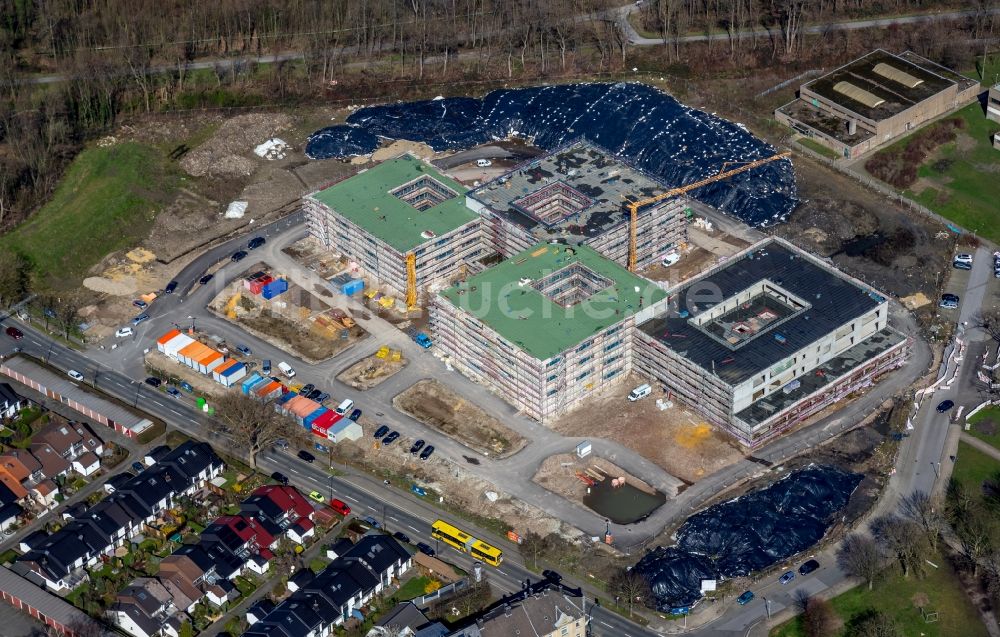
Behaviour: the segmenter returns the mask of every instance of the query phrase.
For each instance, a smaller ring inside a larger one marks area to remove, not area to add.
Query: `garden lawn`
[[[952,479],[962,484],[969,493],[977,495],[982,494],[982,484],[993,474],[1000,471],[1000,461],[999,461],[964,442],[960,442],[952,475]]]
[[[51,288],[72,288],[77,286],[88,270],[111,252],[132,248],[148,235],[157,212],[166,202],[176,183],[176,177],[161,151],[138,143],[126,142],[106,147],[92,147],[84,150],[73,160],[48,203],[8,234],[0,238],[0,250],[13,250],[24,254],[32,264],[36,276]]]
[[[918,170],[918,176],[931,185],[918,192],[907,190],[904,194],[964,228],[995,242],[1000,242],[1000,227],[996,215],[996,203],[1000,198],[1000,183],[995,174],[1000,168],[1000,152],[992,147],[992,135],[1000,130],[1000,124],[986,119],[982,108],[978,101],[954,114],[966,122],[965,130],[959,131],[959,139],[968,136],[976,141],[971,148],[959,149],[956,142],[946,144],[938,149]]]
[[[812,139],[806,138],[799,138],[796,142],[803,146],[804,146],[817,153],[830,159],[838,159],[839,157],[838,153],[831,149],[819,143]]]
[[[986,637],[988,632],[979,619],[979,615],[961,588],[959,580],[947,561],[941,555],[929,555],[929,559],[940,567],[936,569],[929,567],[927,575],[922,579],[908,579],[895,575],[875,586],[874,590],[869,592],[866,585],[858,586],[830,600],[835,611],[845,623],[869,609],[879,610],[893,617],[900,626],[902,635],[933,637]],[[777,627],[770,632],[770,637],[806,637],[801,614],[794,619]],[[919,609],[914,605],[913,598],[922,594],[928,599],[926,610],[939,612],[937,622],[925,623]],[[846,632],[842,629],[833,637],[843,637]]]
[[[972,425],[969,432],[973,436],[986,442],[995,448],[1000,449],[1000,407],[990,407],[982,410],[966,420]]]
[[[404,583],[395,594],[394,597],[404,601],[413,599],[421,596],[425,594],[425,588],[432,580],[427,577],[420,576],[411,578]]]

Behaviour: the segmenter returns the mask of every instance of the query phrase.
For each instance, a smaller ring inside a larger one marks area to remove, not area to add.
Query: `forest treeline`
[[[822,38],[821,46],[803,45],[802,29],[805,24],[875,15],[942,8],[991,6],[992,0],[871,0],[645,0],[633,17],[641,29],[665,37],[669,45],[632,51],[619,18],[620,0],[213,0],[0,0],[0,232],[21,220],[49,196],[64,167],[84,141],[107,131],[121,115],[207,106],[279,105],[314,100],[407,97],[431,80],[460,89],[470,82],[529,81],[539,77],[582,76],[631,67],[637,58],[645,69],[685,72],[696,77],[770,66],[792,67],[841,59],[870,44],[915,48],[939,58],[970,53],[964,40],[980,38],[993,23],[987,17],[924,25],[879,39],[840,33]],[[728,41],[682,46],[679,36],[711,30],[732,33]],[[247,57],[291,53],[297,58],[261,65],[244,61]],[[69,81],[38,84],[30,82],[32,74],[59,74]],[[739,36],[737,31],[766,28],[768,35]],[[207,62],[207,68],[197,73],[189,69],[192,62]]]

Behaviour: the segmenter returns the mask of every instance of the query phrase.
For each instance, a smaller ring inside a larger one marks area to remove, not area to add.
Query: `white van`
[[[289,378],[293,378],[296,374],[294,369],[289,365],[283,361],[278,363],[278,368],[285,377]]]
[[[650,395],[652,389],[649,384],[644,384],[639,386],[632,390],[628,396],[628,400],[633,402]]]
[[[477,162],[477,166],[480,167],[490,167],[492,164],[491,160],[487,159],[478,159]]]
[[[350,399],[346,399],[341,402],[335,410],[335,413],[341,416],[345,416],[353,409],[354,405],[354,401]]]

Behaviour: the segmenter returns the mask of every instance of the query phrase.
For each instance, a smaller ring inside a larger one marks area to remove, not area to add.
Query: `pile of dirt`
[[[395,361],[388,356],[382,358],[372,355],[358,361],[340,373],[336,379],[358,390],[365,391],[371,389],[403,369],[408,362],[403,359]]]
[[[392,399],[394,406],[401,411],[453,438],[464,445],[488,455],[499,457],[509,456],[522,448],[526,443],[525,439],[471,402],[463,398],[448,387],[434,380],[425,379],[418,382]]]
[[[378,163],[390,159],[395,158],[405,153],[410,153],[422,159],[430,160],[434,158],[438,155],[430,146],[421,143],[404,140],[397,140],[386,146],[379,148],[369,156],[364,155],[353,157],[351,163],[357,165],[362,165],[369,162]]]
[[[208,140],[184,155],[180,162],[181,167],[190,175],[198,177],[205,176],[238,177],[251,175],[259,162],[249,158],[256,146],[275,136],[279,132],[289,129],[293,123],[290,115],[276,113],[252,113],[238,116],[225,120],[212,137]]]

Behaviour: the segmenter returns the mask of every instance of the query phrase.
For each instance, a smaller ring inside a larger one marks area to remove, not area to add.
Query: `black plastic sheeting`
[[[374,152],[382,139],[404,139],[427,144],[437,151],[468,148],[491,141],[520,137],[546,151],[582,136],[604,147],[671,186],[685,185],[719,172],[725,162],[744,162],[770,156],[778,152],[737,124],[688,107],[655,88],[639,83],[584,83],[493,91],[482,98],[449,98],[366,107],[350,115],[346,124],[320,129],[309,138],[305,154],[314,159],[340,158]],[[749,224],[763,227],[785,220],[797,203],[795,181],[791,162],[783,159],[691,192],[695,198],[726,211]]]
[[[649,581],[660,612],[691,605],[701,597],[700,582],[704,579],[723,579],[746,575],[766,568],[812,546],[822,538],[838,512],[844,507],[864,476],[827,466],[811,466],[791,473],[772,485],[710,508],[691,517],[677,532],[677,545],[670,547],[659,547],[642,558],[634,568]]]

